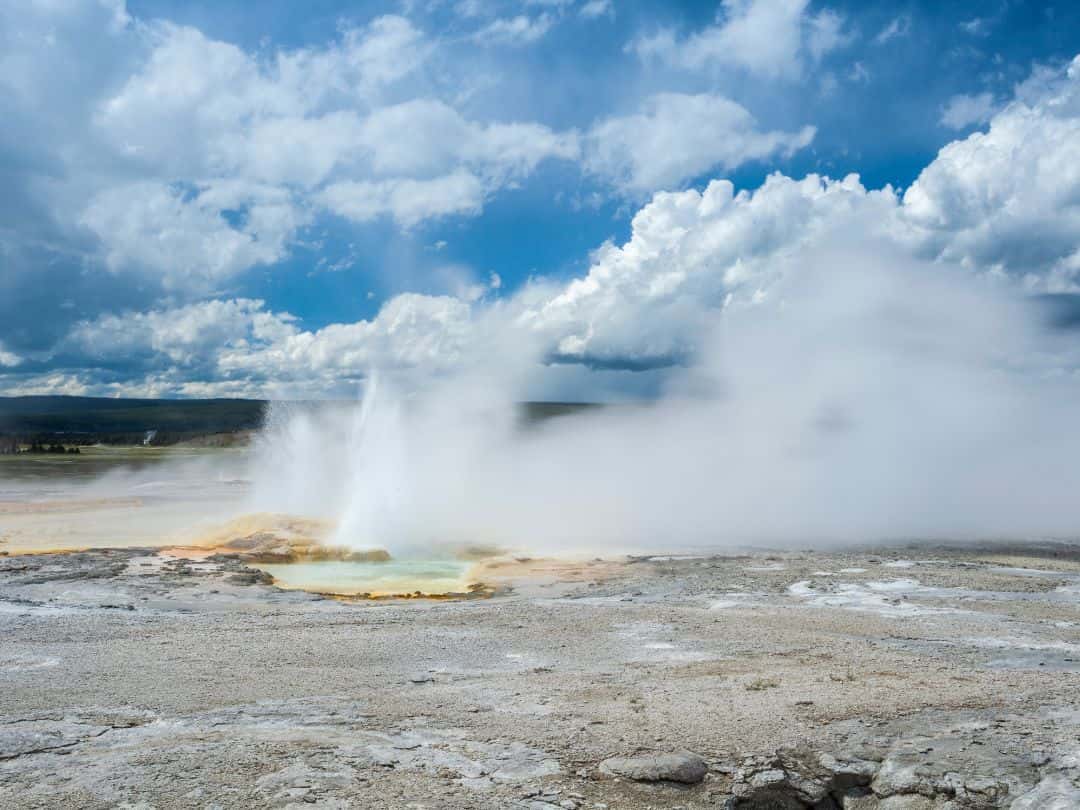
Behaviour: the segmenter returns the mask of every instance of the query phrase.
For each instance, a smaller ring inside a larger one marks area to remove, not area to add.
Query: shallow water
[[[157,546],[180,543],[241,510],[249,490],[246,451],[199,448],[123,448],[87,447],[78,455],[34,455],[0,456],[0,549],[11,553],[130,546]]]
[[[254,534],[269,534],[286,542],[297,537],[318,542],[331,528],[298,516],[251,513],[250,451],[239,449],[193,448],[121,448],[89,447],[78,455],[24,455],[0,458],[0,552],[16,553],[122,547],[208,548]],[[450,559],[407,559],[379,562],[309,561],[254,566],[272,574],[278,587],[344,595],[467,592],[469,562]]]
[[[398,560],[383,562],[356,562],[326,561],[252,565],[274,576],[277,587],[343,595],[371,594],[382,595],[421,592],[430,594],[457,593],[465,592],[471,584],[467,575],[470,565],[467,561],[451,560]]]

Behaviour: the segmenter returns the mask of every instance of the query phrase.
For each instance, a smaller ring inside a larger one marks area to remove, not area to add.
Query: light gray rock
[[[1055,774],[1043,778],[1033,789],[1018,797],[1011,805],[1012,810],[1063,810],[1080,806],[1080,791],[1070,779],[1063,775]]]
[[[880,799],[872,794],[864,795],[849,795],[844,797],[842,801],[842,805],[843,810],[880,810],[881,806]]]
[[[99,736],[108,730],[109,726],[98,726],[62,720],[44,720],[20,722],[0,726],[0,760],[10,759],[31,754],[59,751],[73,747],[81,741]]]
[[[934,810],[938,805],[932,800],[923,796],[915,795],[899,795],[895,796],[891,796],[881,800],[877,806],[877,810]]]
[[[898,758],[894,759],[890,757],[883,762],[872,784],[873,791],[881,796],[891,797],[895,795],[916,794],[926,797],[931,797],[939,794],[946,788],[933,769]]]
[[[701,757],[690,752],[678,752],[676,753],[610,758],[602,762],[600,766],[602,772],[635,780],[648,782],[667,781],[689,784],[697,784],[703,780],[708,770],[707,764]]]

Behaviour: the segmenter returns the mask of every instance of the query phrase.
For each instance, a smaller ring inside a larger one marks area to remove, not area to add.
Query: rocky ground
[[[497,596],[449,601],[344,601],[278,589],[236,556],[188,559],[139,548],[0,557],[0,808],[247,808],[252,807],[399,808],[904,808],[1080,808],[1080,546],[1045,544],[961,549],[927,546],[824,553],[784,553],[568,562],[522,561],[486,565],[481,574]]]

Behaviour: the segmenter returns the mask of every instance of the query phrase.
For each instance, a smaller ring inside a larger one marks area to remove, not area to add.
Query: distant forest
[[[164,445],[215,434],[232,434],[256,429],[261,425],[267,402],[262,400],[226,399],[185,400],[125,399],[55,396],[0,397],[0,435],[27,445],[58,445],[77,446],[101,443],[123,445],[141,444]]]
[[[61,449],[97,444],[162,446],[214,436],[225,436],[257,430],[262,424],[269,401],[248,399],[123,399],[61,396],[25,396],[21,397],[0,397],[0,453],[33,447],[42,453],[52,446]],[[527,424],[577,412],[591,406],[581,403],[527,402],[521,404],[523,422]]]

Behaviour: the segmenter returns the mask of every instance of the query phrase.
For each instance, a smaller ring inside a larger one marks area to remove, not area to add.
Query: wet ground
[[[170,542],[188,542],[242,511],[251,494],[248,473],[249,451],[244,449],[125,447],[84,447],[78,455],[25,454],[0,456],[0,554],[69,549],[161,545]]]
[[[958,548],[926,544],[836,552],[758,552],[593,560],[486,560],[470,570],[495,596],[455,600],[341,600],[275,587],[238,552],[190,555],[145,548],[5,556],[0,565],[0,807],[97,807],[618,808],[1074,808],[1080,801],[1080,547],[1060,542]]]

